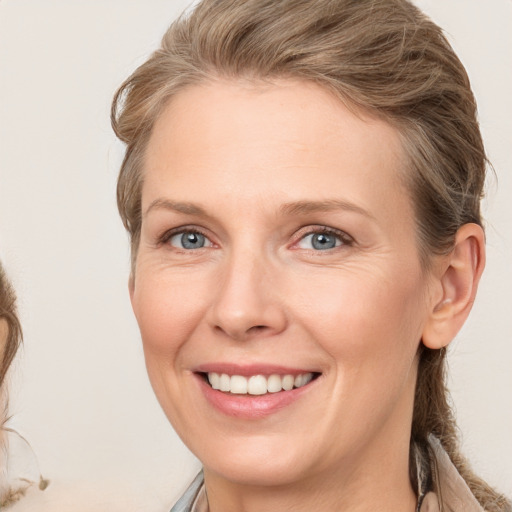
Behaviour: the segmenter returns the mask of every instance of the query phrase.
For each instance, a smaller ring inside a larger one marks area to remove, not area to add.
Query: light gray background
[[[11,380],[12,423],[32,442],[44,474],[54,480],[44,499],[65,504],[52,510],[65,510],[77,495],[88,510],[113,510],[123,504],[123,510],[165,510],[199,467],[176,437],[159,408],[147,381],[137,327],[130,310],[126,283],[129,269],[128,242],[115,208],[115,181],[123,150],[110,131],[109,104],[116,87],[155,48],[168,23],[189,3],[185,1],[141,0],[0,0],[0,255],[17,289],[26,343]],[[471,318],[452,346],[450,382],[465,450],[479,473],[512,496],[512,209],[510,200],[512,189],[512,4],[511,0],[418,0],[418,4],[446,29],[449,38],[467,68],[478,100],[482,130],[498,179],[490,181],[484,209],[487,220],[488,264]]]

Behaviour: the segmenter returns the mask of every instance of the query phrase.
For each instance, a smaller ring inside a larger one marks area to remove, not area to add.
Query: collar
[[[204,477],[202,469],[190,485],[185,492],[171,510],[171,512],[209,512],[204,482]]]
[[[433,492],[430,493],[437,499],[428,498],[431,503],[426,504],[425,509],[421,508],[421,512],[485,512],[454,465],[438,439],[434,436],[430,435],[428,440],[429,444],[430,458],[430,463],[432,470],[432,474]]]

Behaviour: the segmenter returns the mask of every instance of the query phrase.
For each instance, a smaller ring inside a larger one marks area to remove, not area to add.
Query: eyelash
[[[323,234],[337,238],[341,243],[340,245],[330,249],[324,249],[327,251],[340,247],[354,245],[354,239],[345,232],[337,229],[325,226],[309,226],[306,228],[300,229],[292,246],[296,246],[308,236],[319,234]],[[177,235],[181,235],[186,233],[202,235],[213,244],[208,235],[202,230],[195,227],[182,226],[182,227],[172,229],[162,234],[158,239],[158,245],[163,245],[168,244],[173,237]],[[175,247],[175,249],[189,252],[192,249],[182,249]],[[313,252],[323,252],[319,250],[308,249]]]

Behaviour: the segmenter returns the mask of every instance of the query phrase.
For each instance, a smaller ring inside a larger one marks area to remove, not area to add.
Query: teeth
[[[282,390],[282,380],[280,376],[276,374],[272,374],[267,380],[267,391],[273,393],[278,392]]]
[[[230,390],[230,378],[227,374],[224,374],[220,375],[219,383],[219,387],[220,391],[227,392],[231,391]]]
[[[254,375],[248,378],[244,376],[236,375],[220,374],[213,372],[207,374],[209,383],[213,389],[236,394],[262,395],[268,393],[275,393],[283,390],[288,391],[293,389],[302,387],[309,383],[313,377],[313,373],[310,372],[294,376],[290,374],[283,375],[273,374],[268,377],[261,375]]]
[[[259,375],[249,377],[248,383],[247,390],[249,394],[254,395],[262,395],[267,393],[267,380],[263,375]]]
[[[288,391],[293,389],[294,385],[294,377],[291,375],[285,375],[282,380],[282,386],[284,390]]]
[[[245,377],[237,375],[233,375],[230,379],[230,389],[231,393],[238,394],[247,394],[248,386],[248,381]]]
[[[209,382],[213,389],[218,390],[220,389],[220,377],[218,373],[215,373],[213,372],[208,375]]]

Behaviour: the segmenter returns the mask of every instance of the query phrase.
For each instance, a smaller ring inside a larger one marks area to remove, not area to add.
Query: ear
[[[482,228],[476,224],[470,223],[462,226],[457,233],[453,250],[446,257],[442,257],[440,266],[435,274],[439,292],[433,302],[429,317],[423,331],[422,340],[424,345],[432,349],[439,349],[445,347],[451,342],[466,320],[473,305],[479,281],[485,265],[485,236]]]

